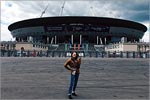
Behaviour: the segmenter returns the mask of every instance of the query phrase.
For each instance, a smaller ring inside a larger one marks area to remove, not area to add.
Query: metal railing
[[[71,56],[71,52],[73,51],[41,51],[43,50],[39,51],[34,50],[32,51],[25,51],[9,50],[1,50],[0,53],[1,57],[69,57]],[[80,51],[82,50],[76,52],[80,53],[79,54],[79,56],[86,57],[104,58],[148,58],[150,57],[150,53],[148,52],[136,52],[132,51],[120,52],[109,52],[101,51],[103,52],[93,51]]]

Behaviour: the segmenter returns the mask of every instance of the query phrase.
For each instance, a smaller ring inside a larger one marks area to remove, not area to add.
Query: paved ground
[[[74,98],[79,99],[144,99],[148,100],[149,96],[149,59],[126,59],[122,58],[122,59],[118,58],[114,59],[110,58],[82,58],[81,72],[80,77],[77,89],[79,96]],[[23,58],[19,57],[13,58],[14,57],[9,58],[1,58],[1,98],[4,99],[67,99],[67,94],[69,82],[70,74],[63,66],[64,63],[67,58]]]

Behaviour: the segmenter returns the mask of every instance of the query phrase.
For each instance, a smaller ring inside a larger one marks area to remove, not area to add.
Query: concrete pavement
[[[82,58],[81,72],[77,89],[78,96],[73,98],[80,99],[141,99],[148,100],[149,96],[149,59],[137,59],[115,58],[117,59],[109,58]],[[40,58],[36,57],[36,58],[32,57],[26,58],[28,57],[2,57],[1,60],[1,99],[43,99],[67,99],[67,94],[69,83],[70,77],[70,73],[63,66],[64,62],[69,58],[49,58],[44,57]]]

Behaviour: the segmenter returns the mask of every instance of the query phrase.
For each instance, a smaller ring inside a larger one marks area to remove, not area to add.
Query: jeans
[[[73,90],[74,91],[75,91],[77,84],[79,76],[79,74],[77,72],[75,75],[71,74],[70,86],[69,87],[68,95],[71,95]]]

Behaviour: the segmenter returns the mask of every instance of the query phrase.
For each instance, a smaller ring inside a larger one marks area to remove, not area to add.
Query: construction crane
[[[41,14],[40,19],[46,11],[49,5],[49,3]]]
[[[59,16],[62,16],[65,3],[65,2],[64,0],[62,7],[60,8],[62,8]]]
[[[93,16],[95,16],[95,13],[92,6],[90,8],[92,15]]]

